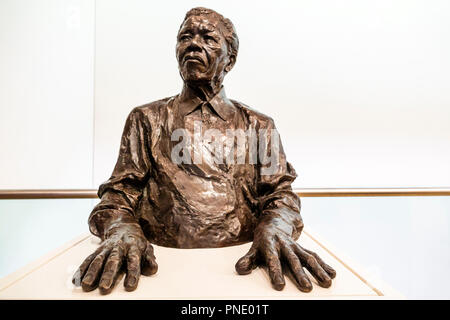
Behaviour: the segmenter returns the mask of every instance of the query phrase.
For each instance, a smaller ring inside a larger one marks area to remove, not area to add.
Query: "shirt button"
[[[205,123],[206,123],[210,124],[211,122],[210,116],[207,112],[204,116]]]

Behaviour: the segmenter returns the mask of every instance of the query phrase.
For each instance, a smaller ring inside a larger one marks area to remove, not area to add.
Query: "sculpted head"
[[[225,75],[232,69],[236,61],[239,43],[237,35],[233,25],[231,21],[213,10],[204,8],[195,8],[188,11],[180,27],[177,38],[176,54],[179,67],[180,74],[185,82],[194,84],[205,82],[217,84],[221,84]]]

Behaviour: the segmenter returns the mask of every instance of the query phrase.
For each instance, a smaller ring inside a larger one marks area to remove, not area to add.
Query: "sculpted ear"
[[[228,64],[227,65],[225,68],[225,71],[228,73],[233,68],[236,61],[236,57],[233,53],[232,55],[230,55]]]

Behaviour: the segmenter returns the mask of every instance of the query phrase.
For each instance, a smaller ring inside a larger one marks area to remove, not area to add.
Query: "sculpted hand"
[[[127,274],[124,282],[124,286],[127,291],[132,291],[136,289],[139,279],[141,273],[145,275],[151,275],[156,273],[158,268],[154,254],[152,245],[146,239],[139,225],[135,223],[122,223],[115,226],[109,230],[104,240],[96,251],[86,258],[74,275],[72,282],[77,286],[81,285],[84,291],[92,291],[98,286],[101,293],[104,294],[110,293],[113,288],[122,266],[124,266]]]
[[[336,274],[335,270],[324,262],[317,254],[302,247],[294,240],[279,221],[261,222],[255,230],[253,245],[247,254],[238,260],[235,267],[237,272],[242,275],[251,273],[252,269],[256,268],[258,264],[263,264],[267,266],[273,287],[277,290],[282,290],[285,285],[285,281],[282,269],[282,262],[286,262],[296,280],[299,290],[309,293],[312,289],[312,284],[303,268],[306,268],[317,281],[320,286],[327,288],[331,286],[332,280]]]

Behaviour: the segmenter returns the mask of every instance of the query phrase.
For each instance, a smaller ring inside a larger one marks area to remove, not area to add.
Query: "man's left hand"
[[[327,288],[331,286],[332,280],[336,275],[336,271],[322,260],[317,254],[302,247],[287,233],[275,223],[262,223],[255,229],[253,245],[246,255],[239,259],[235,267],[238,274],[244,275],[249,273],[260,264],[266,265],[268,269],[270,278],[273,286],[276,290],[282,290],[285,285],[285,281],[282,268],[282,261],[286,261],[297,282],[299,289],[304,292],[310,292],[313,288],[311,282],[303,268],[306,268],[317,281],[320,286]]]

